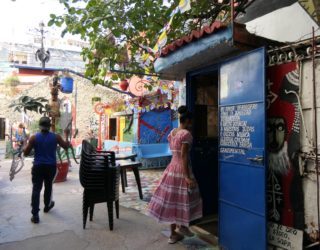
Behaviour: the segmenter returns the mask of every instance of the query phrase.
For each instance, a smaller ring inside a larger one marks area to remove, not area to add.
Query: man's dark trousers
[[[43,182],[45,186],[44,195],[44,201],[45,207],[49,206],[51,202],[52,190],[53,181],[56,175],[57,170],[56,166],[48,165],[36,165],[38,166],[33,166],[32,171],[32,181],[33,185],[32,194],[32,200],[31,204],[32,208],[32,214],[36,216],[38,215],[40,202],[40,195],[43,184]]]

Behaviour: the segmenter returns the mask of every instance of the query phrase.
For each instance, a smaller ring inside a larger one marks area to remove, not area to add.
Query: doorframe
[[[212,73],[216,73],[218,77],[217,87],[218,89],[217,101],[219,102],[220,94],[220,66],[222,62],[220,62],[215,64],[199,69],[187,72],[186,77],[186,105],[191,112],[194,113],[195,105],[195,99],[196,95],[195,91],[193,91],[194,84],[192,82],[192,78],[196,76],[208,74]],[[219,192],[220,187],[219,172],[220,167],[219,164],[219,153],[218,151],[217,160],[217,164],[218,162],[217,168],[218,174],[217,178],[218,182],[217,199],[218,197],[217,204],[218,202],[219,204],[219,196],[220,190]],[[218,133],[217,140],[218,146],[220,143],[220,126],[218,126]],[[191,155],[191,161],[193,162],[195,150],[192,148],[190,153]],[[219,239],[219,225],[218,225],[216,238],[217,236]],[[220,208],[218,204],[218,221],[219,221]],[[219,116],[219,112],[218,114],[217,121],[219,125],[220,123]]]

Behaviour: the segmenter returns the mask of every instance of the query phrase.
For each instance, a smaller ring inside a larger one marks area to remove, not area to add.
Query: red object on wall
[[[129,84],[127,80],[122,80],[119,84],[119,88],[120,86],[121,90],[126,91],[128,88]]]

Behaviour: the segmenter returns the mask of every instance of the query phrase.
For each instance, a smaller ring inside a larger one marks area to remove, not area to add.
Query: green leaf
[[[100,68],[106,68],[107,64],[110,60],[112,68],[116,63],[122,66],[125,64],[126,70],[144,72],[144,70],[134,57],[130,57],[124,53],[128,49],[123,49],[127,44],[130,49],[130,55],[142,54],[143,52],[139,45],[154,46],[160,34],[161,30],[169,20],[172,12],[179,4],[179,0],[173,0],[167,1],[170,6],[163,4],[163,1],[153,0],[59,0],[65,10],[63,14],[51,14],[49,24],[64,28],[61,34],[63,36],[67,33],[77,35],[89,42],[88,48],[83,48],[82,55],[86,63],[85,75],[91,77],[93,84],[102,83],[105,76],[104,71]],[[174,18],[167,37],[169,41],[177,39],[189,33],[194,29],[199,29],[206,25],[214,22],[221,11],[224,10],[228,11],[228,1],[223,1],[223,4],[218,4],[217,1],[199,0],[195,1],[191,1],[192,9],[184,14],[177,13]],[[238,0],[238,9],[242,9],[247,0]],[[154,70],[152,66],[150,68],[151,72]],[[122,74],[117,74],[119,79]]]
[[[54,19],[51,19],[48,23],[47,25],[50,26],[54,25],[55,21]]]

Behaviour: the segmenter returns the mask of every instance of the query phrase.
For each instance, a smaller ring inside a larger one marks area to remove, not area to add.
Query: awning
[[[215,64],[231,56],[259,47],[271,45],[280,45],[280,43],[271,40],[256,36],[248,32],[243,24],[235,23],[233,31],[231,24],[230,26],[213,24],[216,28],[205,27],[200,31],[193,32],[188,36],[177,40],[167,45],[163,50],[161,57],[156,60],[154,66],[156,72],[161,74],[162,79],[180,80],[184,78],[187,72]]]

